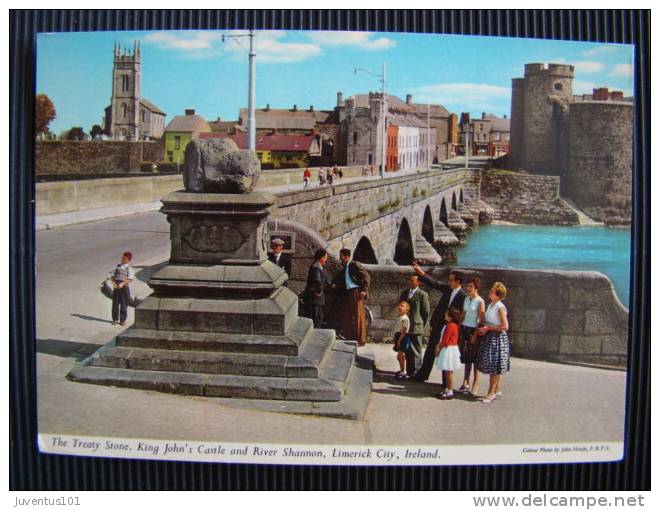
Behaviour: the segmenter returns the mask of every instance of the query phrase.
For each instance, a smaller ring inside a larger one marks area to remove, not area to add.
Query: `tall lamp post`
[[[247,52],[249,57],[248,96],[248,150],[256,151],[256,124],[255,111],[256,93],[255,89],[256,81],[256,56],[254,42],[255,34],[254,30],[249,30],[248,34],[222,35],[222,43],[229,39],[233,39],[241,48]],[[249,37],[249,49],[245,48],[238,40],[243,37]]]
[[[463,124],[463,129],[465,136],[465,169],[468,169],[469,165],[470,142],[470,133],[472,129],[471,123],[467,122]]]
[[[354,68],[354,74],[356,74],[360,71],[365,72],[373,76],[380,78],[381,86],[381,98],[380,111],[383,127],[381,135],[382,137],[381,158],[380,173],[380,177],[384,178],[386,159],[387,128],[386,121],[385,95],[386,79],[386,65],[383,61],[381,74],[375,73],[368,69],[364,68]]]

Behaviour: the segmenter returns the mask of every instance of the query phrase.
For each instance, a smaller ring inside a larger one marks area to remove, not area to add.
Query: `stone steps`
[[[326,354],[320,362],[321,369],[318,377],[289,377],[204,373],[188,371],[156,370],[102,366],[96,365],[94,359],[71,370],[67,376],[69,380],[86,383],[198,396],[214,397],[323,402],[339,402],[351,383],[351,378],[356,360],[356,347],[354,342],[334,341],[333,347],[324,349]],[[108,345],[108,351],[112,351],[115,347]],[[334,332],[326,337],[334,339]],[[207,355],[211,353],[193,353]],[[317,330],[322,332],[330,330]]]
[[[184,372],[210,374],[237,375],[275,377],[319,377],[319,369],[336,337],[333,330],[313,330],[302,346],[300,355],[290,356],[275,354],[264,354],[221,352],[190,350],[167,350],[152,348],[115,346],[109,345],[107,349],[102,349],[90,358],[88,364],[92,366],[149,371]]]
[[[263,354],[277,354],[287,356],[297,356],[301,346],[313,330],[313,322],[307,318],[299,317],[283,336],[251,335],[240,335],[229,333],[211,333],[180,331],[163,331],[150,329],[130,328],[117,337],[117,346],[150,349],[215,352]]]

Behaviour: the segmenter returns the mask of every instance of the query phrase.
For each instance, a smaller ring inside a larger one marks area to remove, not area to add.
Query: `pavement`
[[[51,230],[69,225],[73,225],[126,216],[146,212],[159,210],[163,203],[159,201],[145,203],[129,204],[118,206],[92,209],[47,215],[38,215],[35,220],[35,231]],[[267,187],[259,190],[266,191],[276,194],[285,193],[293,191],[304,191],[302,183]],[[335,179],[335,184],[343,184],[368,181],[376,181],[382,178],[378,175],[373,176],[361,176],[349,178]],[[425,172],[425,167],[399,171],[393,174],[387,174],[385,178],[393,178]],[[320,188],[314,171],[309,190]]]
[[[117,437],[200,440],[205,441],[329,444],[410,444],[455,445],[621,441],[624,434],[625,372],[512,358],[512,371],[503,377],[503,396],[489,405],[460,398],[450,401],[437,401],[439,374],[436,370],[427,384],[394,380],[397,362],[389,344],[369,344],[363,348],[375,356],[376,366],[373,389],[364,420],[356,421],[294,415],[250,409],[246,401],[172,395],[148,391],[89,385],[69,381],[64,377],[72,367],[123,330],[110,324],[110,302],[97,288],[125,249],[135,252],[136,278],[132,291],[142,298],[151,291],[145,283],[157,268],[167,260],[169,253],[169,226],[162,213],[148,212],[129,216],[61,227],[37,232],[37,327],[38,417],[40,433]],[[133,309],[129,310],[129,325],[133,319]]]

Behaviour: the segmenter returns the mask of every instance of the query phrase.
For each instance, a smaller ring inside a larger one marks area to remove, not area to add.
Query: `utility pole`
[[[249,59],[248,94],[248,150],[256,151],[256,121],[255,114],[256,92],[256,56],[254,39],[255,37],[255,31],[251,29],[248,34],[222,35],[221,41],[224,42],[228,39],[233,39],[242,49],[248,53]],[[244,47],[238,39],[242,37],[249,37],[249,50]]]
[[[430,104],[431,103],[427,104],[427,166],[427,172],[431,171],[430,170]]]

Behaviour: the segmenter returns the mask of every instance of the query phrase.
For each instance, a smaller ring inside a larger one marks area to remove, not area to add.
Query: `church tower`
[[[112,139],[121,139],[135,141],[140,139],[140,106],[141,56],[139,42],[135,41],[132,53],[126,49],[122,50],[119,44],[115,44],[114,50],[113,83],[111,105],[111,114],[110,135]]]

